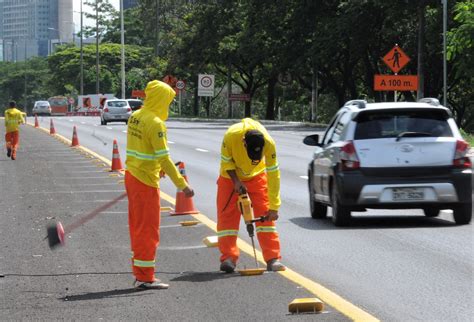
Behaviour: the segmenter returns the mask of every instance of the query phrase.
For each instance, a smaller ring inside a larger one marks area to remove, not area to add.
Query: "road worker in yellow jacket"
[[[24,117],[25,113],[22,112],[16,108],[16,104],[13,100],[9,104],[9,108],[4,112],[5,119],[6,133],[5,137],[7,152],[7,156],[14,160],[16,159],[17,150],[19,146],[19,125],[25,123]]]
[[[258,122],[249,118],[245,118],[239,123],[230,126],[224,136],[221,149],[220,175],[217,182],[217,205],[218,219],[217,228],[219,249],[221,253],[221,264],[220,269],[225,272],[230,273],[234,271],[239,257],[239,250],[236,244],[241,216],[237,206],[238,192],[247,192],[251,200],[255,217],[267,216],[267,221],[256,223],[256,231],[260,246],[269,271],[281,271],[287,269],[280,261],[280,243],[274,221],[278,220],[278,211],[281,203],[280,198],[280,173],[276,153],[275,143],[264,127]]]
[[[169,285],[162,282],[155,277],[155,255],[159,243],[160,209],[160,191],[159,187],[160,173],[166,173],[175,185],[184,192],[186,197],[192,197],[195,193],[178,171],[170,157],[170,153],[167,144],[167,133],[165,123],[168,117],[169,106],[175,96],[175,92],[170,86],[163,82],[155,80],[148,83],[145,92],[146,97],[142,108],[132,114],[128,122],[127,137],[127,150],[125,184],[129,202],[129,226],[132,254],[132,263],[133,273],[136,279],[134,286],[140,288],[167,289]]]

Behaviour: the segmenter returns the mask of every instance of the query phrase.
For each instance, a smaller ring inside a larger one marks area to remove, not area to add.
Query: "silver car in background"
[[[48,101],[36,101],[32,110],[32,114],[35,115],[49,115],[50,117],[52,110],[50,104]]]
[[[124,122],[127,124],[130,116],[132,112],[132,109],[129,104],[127,100],[121,99],[113,99],[107,100],[104,104],[104,106],[100,109],[101,125],[105,125],[109,122]]]

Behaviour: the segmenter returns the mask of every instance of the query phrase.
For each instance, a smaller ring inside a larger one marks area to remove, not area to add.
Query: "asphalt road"
[[[282,205],[278,227],[281,238],[284,263],[297,272],[329,289],[379,319],[393,321],[421,320],[426,321],[445,320],[472,321],[473,312],[473,225],[455,226],[450,212],[444,212],[437,218],[425,218],[420,210],[389,211],[385,210],[370,210],[365,213],[355,213],[354,226],[347,228],[336,228],[327,220],[312,220],[309,215],[306,169],[313,150],[301,143],[303,137],[316,130],[296,126],[275,124],[266,126],[277,143],[282,180]],[[215,221],[215,183],[218,173],[220,141],[229,122],[188,122],[168,121],[168,135],[173,161],[185,161],[189,181],[196,191],[195,204],[204,215]],[[112,151],[111,143],[114,138],[118,140],[123,162],[126,142],[126,126],[122,124],[99,125],[99,118],[54,118],[56,130],[70,139],[73,125],[77,125],[80,144],[110,159]],[[176,190],[168,180],[164,180],[161,187],[164,192],[173,196]],[[93,257],[101,254],[87,254],[82,254],[85,244],[81,243],[74,253],[81,254],[83,263],[85,255]],[[209,259],[210,270],[217,268],[217,253]],[[342,318],[335,308],[330,308],[331,320]],[[71,166],[68,171],[81,171],[82,164],[67,163]],[[49,118],[40,118],[42,127],[49,127]],[[93,190],[93,180],[86,180],[90,184],[85,187]],[[61,208],[58,203],[54,201],[54,208]],[[316,319],[327,317],[319,314]],[[54,172],[54,168],[47,171]]]

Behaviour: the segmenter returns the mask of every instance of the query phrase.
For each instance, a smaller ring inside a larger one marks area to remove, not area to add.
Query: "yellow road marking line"
[[[351,303],[322,285],[307,278],[293,270],[287,267],[288,270],[278,273],[289,280],[303,287],[311,293],[315,295],[330,306],[355,321],[362,321],[366,322],[371,321],[379,321],[379,319]],[[199,214],[191,215],[215,232],[217,232],[217,224],[205,215],[201,213]],[[238,237],[237,242],[238,247],[244,252],[253,257],[253,250],[252,246]],[[106,163],[106,164],[111,165],[111,161],[82,146],[77,147],[83,150]],[[173,205],[176,203],[175,199],[162,191],[160,191],[160,197]],[[265,265],[266,265],[261,252],[262,251],[256,250],[258,261]],[[71,141],[57,134],[55,135],[58,136],[71,143]],[[49,134],[49,130],[43,128],[39,128],[41,129]]]

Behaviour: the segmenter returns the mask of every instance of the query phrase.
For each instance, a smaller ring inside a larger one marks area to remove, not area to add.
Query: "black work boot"
[[[9,148],[7,148],[7,157],[10,157],[11,155],[11,149]]]
[[[226,273],[230,273],[234,272],[236,266],[234,262],[230,259],[227,259],[223,261],[220,266],[220,270],[226,272]]]

